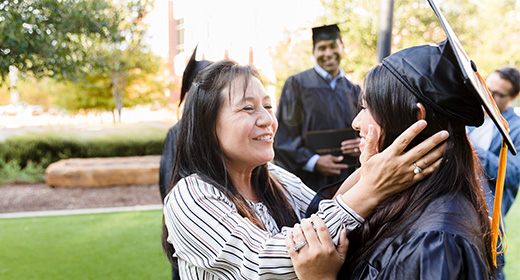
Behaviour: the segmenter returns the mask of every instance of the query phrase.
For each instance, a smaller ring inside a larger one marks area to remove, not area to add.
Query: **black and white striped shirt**
[[[226,196],[213,186],[203,181],[196,174],[181,179],[165,199],[164,210],[165,223],[169,233],[168,240],[176,250],[174,257],[177,257],[181,279],[293,279],[297,278],[285,245],[285,228],[280,232],[273,218],[262,203],[249,204],[268,230],[262,230],[238,213],[235,206]],[[340,230],[345,227],[350,230],[360,225],[363,219],[352,210],[341,199],[321,201],[318,214],[325,222],[337,245]],[[299,178],[279,167],[269,163],[269,172],[279,180],[287,196],[299,219],[303,218],[306,210],[315,193],[301,182]]]

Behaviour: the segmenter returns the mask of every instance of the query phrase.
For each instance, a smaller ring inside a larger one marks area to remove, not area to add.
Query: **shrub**
[[[13,160],[7,161],[1,158],[0,159],[0,184],[17,183],[34,183],[38,182],[43,181],[44,177],[45,168],[41,164],[37,164],[31,161],[27,162],[23,170],[20,164],[17,160]]]
[[[124,135],[104,135],[97,137],[80,138],[69,135],[63,135],[55,133],[37,134],[30,134],[10,137],[5,142],[0,144],[0,158],[7,162],[14,161],[20,164],[21,169],[25,168],[28,162],[32,162],[45,167],[52,163],[61,159],[72,158],[113,157],[132,156],[157,155],[161,155],[165,134],[163,133],[140,136],[134,134]]]

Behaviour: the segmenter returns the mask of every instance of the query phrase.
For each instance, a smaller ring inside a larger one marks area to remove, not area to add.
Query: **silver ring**
[[[306,241],[305,240],[301,242],[299,242],[299,243],[295,245],[294,249],[295,251],[299,251],[300,249],[306,245]]]
[[[358,148],[354,148],[354,152],[356,153],[360,151],[359,150]]]
[[[415,174],[417,174],[423,171],[422,167],[421,169],[414,161],[413,165],[415,166],[414,173]]]

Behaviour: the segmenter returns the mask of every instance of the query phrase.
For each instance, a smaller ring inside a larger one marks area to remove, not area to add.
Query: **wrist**
[[[353,210],[359,215],[365,219],[371,215],[377,206],[384,198],[379,194],[369,191],[360,184],[362,182],[358,182],[349,190],[341,196],[342,200]]]

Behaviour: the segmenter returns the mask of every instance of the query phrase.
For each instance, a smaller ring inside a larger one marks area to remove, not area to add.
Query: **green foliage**
[[[6,31],[0,33],[0,73],[1,85],[8,75],[10,65],[18,67],[21,76],[25,75],[25,81],[18,81],[17,89],[23,100],[30,104],[38,104],[46,107],[55,106],[75,112],[81,109],[110,110],[117,108],[120,115],[123,106],[123,97],[127,94],[127,105],[131,106],[144,103],[158,102],[166,103],[163,93],[166,87],[165,82],[153,79],[152,75],[158,72],[163,63],[160,58],[153,55],[141,42],[147,27],[144,18],[153,8],[153,0],[16,0],[12,1],[0,0],[0,29]],[[0,104],[9,103],[9,88],[0,88]],[[47,75],[62,80],[62,83],[47,79],[39,80]]]
[[[0,227],[2,231],[0,238],[0,258],[2,262],[0,273],[2,279],[139,279],[166,279],[171,278],[171,267],[162,251],[160,241],[162,217],[162,210],[115,213],[31,218],[5,219],[0,219]]]
[[[70,112],[76,112],[82,109],[86,110],[91,109],[103,111],[111,111],[114,107],[114,101],[111,93],[110,84],[110,79],[101,75],[89,75],[91,74],[85,76],[82,84],[69,81],[62,81],[58,83],[59,90],[48,93],[55,98],[54,106],[65,109]]]
[[[10,93],[7,84],[3,83],[5,84],[0,83],[0,106],[9,104],[10,102]]]
[[[2,56],[0,63],[0,77],[3,81],[8,74],[10,64],[16,67],[22,72],[31,72],[38,76],[51,75],[62,75],[68,77],[80,75],[88,66],[88,50],[96,39],[103,39],[119,41],[120,39],[117,29],[120,19],[118,10],[107,0],[5,0],[0,2],[0,31],[0,52]]]
[[[293,40],[292,37],[297,37],[301,31],[290,32],[286,31],[288,36],[275,47],[271,51],[271,56],[273,59],[273,67],[276,77],[276,93],[280,96],[284,83],[288,77],[309,68],[313,66],[314,62],[312,51],[312,42],[305,40]]]
[[[15,162],[20,164],[20,170],[29,166],[25,163],[35,163],[45,168],[50,164],[61,159],[72,158],[113,157],[128,156],[161,155],[166,132],[161,131],[149,134],[107,135],[97,137],[83,138],[77,136],[71,133],[58,133],[54,132],[43,134],[30,134],[10,137],[0,145],[0,158],[8,162]]]
[[[39,182],[44,180],[44,176],[45,168],[41,164],[37,164],[31,161],[27,162],[23,170],[18,160],[12,160],[7,162],[2,158],[0,158],[0,184],[19,183],[34,183]]]

